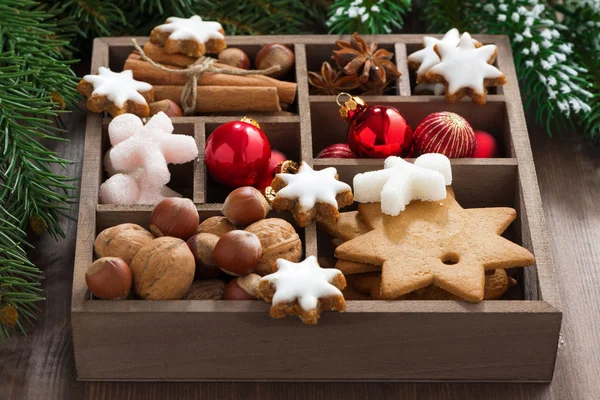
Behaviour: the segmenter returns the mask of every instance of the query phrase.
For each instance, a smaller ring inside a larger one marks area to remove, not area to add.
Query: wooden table
[[[36,250],[31,252],[32,259],[45,273],[44,289],[48,301],[41,304],[40,320],[31,336],[12,338],[0,353],[0,399],[188,399],[279,399],[283,398],[332,399],[385,398],[418,399],[585,399],[600,398],[600,387],[597,380],[600,373],[600,230],[600,146],[571,135],[549,139],[541,129],[530,123],[531,139],[550,236],[556,263],[564,311],[562,337],[559,348],[555,374],[552,384],[476,384],[458,383],[440,384],[380,383],[90,383],[76,382],[70,324],[70,299],[76,230],[76,221],[65,221],[66,239],[56,242],[46,235],[35,242]],[[77,162],[67,173],[78,178],[81,174],[85,113],[79,112],[72,115],[68,123],[70,144],[60,143],[59,154]],[[70,216],[77,217],[76,206]]]

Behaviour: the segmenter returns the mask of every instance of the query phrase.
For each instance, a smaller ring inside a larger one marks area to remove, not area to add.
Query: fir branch
[[[428,28],[428,32],[433,33],[444,33],[453,28],[457,28],[460,32],[467,30],[469,2],[465,0],[426,0],[422,14]]]
[[[401,29],[403,25],[403,17],[411,8],[411,0],[336,0],[330,9],[327,23],[330,33],[344,33],[349,34],[355,32],[362,34],[388,34]]]

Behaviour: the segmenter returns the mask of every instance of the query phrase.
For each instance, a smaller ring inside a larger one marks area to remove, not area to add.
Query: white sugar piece
[[[285,174],[287,173],[276,174],[288,185],[277,192],[276,198],[297,199],[300,206],[300,211],[305,211],[313,208],[317,202],[322,203],[330,204],[338,208],[336,196],[341,193],[351,191],[351,187],[347,184],[336,179],[337,171],[335,168],[331,167],[316,171],[307,164],[303,161],[296,174]]]
[[[114,146],[133,135],[133,134],[144,126],[142,120],[137,115],[129,113],[122,114],[114,118],[109,124],[108,129],[109,140],[112,146]]]
[[[388,157],[384,163],[384,169],[355,175],[353,184],[355,200],[362,203],[373,202],[381,202],[382,213],[390,215],[398,215],[412,200],[433,201],[443,200],[446,196],[446,185],[451,183],[452,179],[450,160],[442,154],[425,154],[415,160],[415,164],[410,163],[399,157]]]
[[[429,72],[442,76],[448,84],[448,94],[452,95],[462,88],[469,88],[481,95],[485,93],[484,82],[485,79],[495,79],[503,76],[502,72],[488,63],[492,58],[496,50],[496,45],[486,45],[479,48],[476,48],[469,33],[464,33],[461,37],[457,48],[446,43],[441,43],[437,44],[437,50],[440,54],[441,62],[431,68]]]
[[[190,136],[171,134],[173,127],[169,117],[160,111],[143,128],[136,131],[132,136],[110,149],[110,162],[104,164],[110,166],[113,171],[127,173],[142,168],[145,175],[145,179],[155,187],[160,187],[167,184],[170,180],[170,175],[167,163],[182,163],[191,161],[198,156],[198,148],[194,138]]]
[[[445,180],[445,185],[452,185],[452,174],[451,163],[448,157],[442,154],[436,153],[428,153],[420,156],[414,161],[414,165],[433,170],[439,172],[444,176]]]
[[[123,174],[119,173],[111,177],[100,186],[100,202],[104,204],[117,204],[121,205],[142,204],[156,204],[168,197],[181,197],[181,195],[166,186],[161,186],[157,187],[151,184],[143,178],[144,175],[142,169],[128,174]]]
[[[114,103],[116,107],[123,107],[127,101],[132,101],[141,104],[147,104],[146,99],[138,92],[146,92],[152,90],[153,86],[145,82],[137,81],[133,78],[133,74],[131,70],[127,70],[117,73],[112,71],[108,68],[99,66],[98,75],[88,75],[84,76],[83,80],[92,84],[94,88],[92,95],[106,96],[108,100]]]
[[[295,263],[282,259],[277,259],[277,272],[273,273],[262,278],[261,280],[269,281],[274,285],[276,290],[272,300],[272,304],[292,302],[297,300],[299,305],[305,312],[317,308],[319,299],[335,296],[343,296],[340,290],[330,283],[334,278],[343,273],[337,269],[320,267],[315,256],[310,256],[300,263]]]
[[[416,73],[419,75],[424,75],[433,66],[439,63],[440,59],[434,50],[434,46],[439,43],[444,43],[456,47],[459,42],[459,32],[455,27],[446,33],[442,39],[438,39],[433,37],[427,36],[423,37],[424,44],[424,48],[415,52],[408,56],[409,62],[421,63]]]
[[[106,153],[103,159],[103,164],[105,169],[109,176],[109,177],[114,175],[118,173],[113,167],[110,155],[112,148],[106,152]]]
[[[171,33],[169,38],[173,40],[195,40],[203,44],[212,39],[224,39],[224,35],[219,31],[223,28],[218,22],[210,21],[203,21],[201,17],[196,15],[189,18],[167,17],[166,23],[155,28],[159,31]]]

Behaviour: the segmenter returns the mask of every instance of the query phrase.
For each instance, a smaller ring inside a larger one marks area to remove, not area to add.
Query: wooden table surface
[[[478,384],[456,383],[441,384],[383,383],[92,383],[76,382],[70,322],[70,301],[76,230],[76,221],[65,221],[66,238],[56,243],[46,235],[35,242],[36,250],[31,252],[32,259],[45,273],[44,289],[48,300],[41,304],[41,315],[35,331],[27,337],[18,336],[10,340],[0,352],[0,399],[178,399],[329,399],[333,398],[408,399],[600,399],[600,300],[600,146],[571,135],[549,139],[542,130],[530,124],[532,145],[547,222],[558,273],[564,315],[554,381],[550,384]],[[80,177],[86,113],[77,112],[68,121],[70,144],[60,144],[59,153],[77,162],[68,172],[71,176]],[[77,217],[76,206],[70,214]]]

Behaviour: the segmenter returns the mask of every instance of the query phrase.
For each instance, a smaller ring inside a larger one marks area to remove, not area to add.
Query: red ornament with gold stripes
[[[429,115],[423,119],[414,132],[413,137],[413,143],[418,154],[435,153],[440,153],[445,155],[450,158],[464,158],[473,156],[477,145],[476,137],[473,129],[469,123],[460,115],[450,112],[438,112]]]

